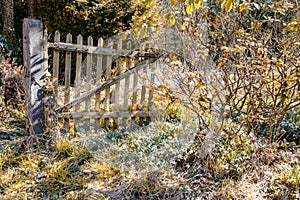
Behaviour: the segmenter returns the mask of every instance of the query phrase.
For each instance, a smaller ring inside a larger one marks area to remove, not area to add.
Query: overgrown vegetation
[[[145,127],[135,126],[125,131],[100,129],[87,132],[61,133],[59,127],[49,127],[46,134],[39,135],[29,135],[25,128],[24,103],[22,84],[22,68],[17,66],[9,54],[1,57],[0,74],[6,74],[2,77],[0,107],[0,196],[4,199],[300,199],[300,147],[299,52],[299,4],[295,1],[266,1],[235,2],[230,0],[205,2],[197,0],[185,1],[172,0],[163,4],[170,12],[165,15],[174,29],[180,30],[181,36],[192,38],[195,49],[187,45],[166,61],[174,85],[155,85],[160,95],[166,97],[169,102],[164,102],[166,109],[166,117],[151,123]],[[77,13],[81,20],[94,16],[92,11],[96,4],[91,5],[95,1],[68,2],[68,9],[64,11]],[[130,5],[136,8],[143,5],[149,10],[152,0]],[[119,27],[126,29],[128,21],[116,20]],[[135,13],[139,18],[139,24],[143,23],[143,13]],[[114,14],[114,2],[110,5],[108,14]],[[4,40],[0,40],[0,50],[6,49]],[[102,3],[96,13],[105,10]],[[67,15],[73,24],[76,20]],[[204,148],[211,148],[203,155]],[[107,22],[108,26],[116,24]],[[120,1],[128,6],[127,2]]]
[[[272,143],[252,133],[247,133],[246,129],[236,132],[240,125],[229,122],[211,155],[202,159],[198,157],[198,143],[201,139],[201,134],[194,134],[198,127],[193,121],[194,117],[184,112],[176,114],[183,117],[181,121],[170,122],[160,121],[153,123],[146,127],[138,127],[126,132],[114,132],[102,130],[85,135],[69,136],[59,136],[56,132],[51,132],[51,142],[47,144],[40,138],[33,136],[19,135],[1,140],[0,167],[1,167],[0,186],[1,196],[5,199],[27,198],[36,199],[124,199],[128,198],[149,199],[157,198],[161,199],[188,198],[213,199],[282,199],[286,198],[293,199],[299,198],[299,155],[299,147],[295,143],[284,141]]]

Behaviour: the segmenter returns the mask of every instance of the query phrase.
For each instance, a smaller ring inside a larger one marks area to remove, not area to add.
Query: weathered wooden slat
[[[47,30],[44,30],[43,47],[43,54],[44,60],[43,62],[45,75],[44,75],[47,79],[49,78],[48,63],[49,56],[48,55],[48,34]],[[46,98],[46,102],[47,102],[44,108],[45,116],[44,121],[45,119],[45,126],[46,126],[48,130],[53,128],[53,124],[52,122],[53,118],[47,116],[51,116],[52,106],[48,100],[51,100]],[[46,80],[45,84],[49,84],[49,82],[47,81]],[[47,85],[49,86],[51,85]]]
[[[146,97],[146,93],[147,77],[147,71],[149,67],[149,62],[146,63],[147,67],[143,68],[143,75],[142,73],[143,77],[142,75],[143,80],[141,94],[140,104],[141,106],[141,110],[144,110],[145,108],[146,101],[145,103]]]
[[[124,91],[123,104],[123,111],[127,111],[128,110],[129,100],[129,90],[130,80],[130,76],[127,76],[125,79]],[[126,68],[129,69],[133,68],[133,63],[131,58],[127,58],[126,61]],[[122,121],[122,125],[125,129],[127,126],[127,118],[123,118]],[[127,49],[131,49],[131,44],[130,41],[127,45]]]
[[[132,109],[135,110],[136,110],[137,104],[137,88],[139,76],[138,78],[138,71],[140,70],[134,70],[133,81],[132,101]]]
[[[92,54],[87,54],[87,60],[86,77],[86,81],[85,86],[86,91],[90,91],[91,87],[92,75]],[[91,106],[91,100],[89,97],[85,102],[85,110],[86,112],[90,112]],[[88,37],[88,46],[93,46],[93,39],[90,35],[90,37]],[[90,120],[88,119],[87,118],[85,122],[85,126],[88,130],[90,126]]]
[[[157,58],[154,58],[147,60],[137,64],[131,69],[117,76],[112,79],[108,80],[92,89],[91,90],[84,93],[79,97],[61,107],[56,110],[57,112],[61,112],[76,105],[77,104],[82,102],[89,98],[96,93],[104,90],[115,84],[116,82],[120,81],[129,76],[132,74],[136,74],[136,70],[137,71],[145,67],[146,67],[146,63],[150,62],[151,63],[157,60]]]
[[[105,93],[104,110],[107,112],[111,111],[110,110],[110,100],[111,96],[110,91],[110,86],[105,88]],[[111,69],[112,59],[112,55],[108,55],[106,58],[106,70],[105,68],[106,76],[106,80],[111,80]],[[108,42],[108,48],[113,48],[113,42],[114,41],[110,40]],[[105,128],[109,126],[109,119],[104,119]]]
[[[81,75],[82,59],[82,54],[81,52],[77,52],[76,55],[76,67],[75,84],[75,90],[74,94],[75,98],[78,98],[80,96],[81,86]],[[83,39],[81,35],[78,35],[77,38],[77,44],[81,45],[83,43]],[[80,105],[76,105],[75,107],[75,111],[79,111],[80,109]]]
[[[96,84],[100,84],[101,82],[101,78],[103,71],[103,59],[102,55],[97,55],[97,60],[96,77]],[[97,92],[95,96],[95,110],[96,112],[100,112],[101,94],[101,92]],[[100,118],[96,119],[95,120],[95,126],[97,129],[100,128]],[[98,47],[101,48],[103,47],[103,40],[104,39],[100,38],[98,40]]]
[[[44,120],[45,116],[44,114],[43,93],[44,79],[43,52],[44,48],[43,43],[43,26],[41,21],[33,19],[24,19],[23,24],[23,52],[24,66],[25,78],[24,82],[25,90],[25,106],[26,126],[30,133],[33,135],[44,134]]]
[[[65,65],[65,88],[64,93],[65,91],[64,100],[64,104],[70,102],[70,88],[71,70],[71,52],[66,52]],[[64,125],[66,132],[68,132],[70,128],[70,122],[68,118],[66,118],[64,124]],[[68,34],[66,40],[67,43],[72,43],[72,35],[70,34]]]
[[[102,55],[97,55],[97,63],[96,80],[97,78],[96,82],[99,83],[101,82],[101,78],[103,71],[102,63],[103,65],[103,59]],[[103,38],[99,38],[98,41],[98,48],[103,48]]]
[[[77,98],[80,96],[81,88],[81,76],[82,58],[82,54],[81,52],[77,52],[76,55],[76,67],[75,82],[75,86],[74,97]],[[77,38],[77,44],[81,45],[83,42],[83,40],[82,35],[78,35]],[[78,104],[76,105],[75,106],[75,112],[79,112],[81,108],[79,107],[82,105]],[[75,122],[75,126],[79,124],[79,120],[75,118],[74,117]]]
[[[113,98],[114,104],[114,111],[118,111],[120,110],[119,106],[120,92],[120,81],[117,81],[115,85],[114,91],[111,92],[114,92]],[[117,59],[116,62],[116,73],[115,75],[117,76],[121,74],[121,63],[120,59]],[[122,48],[122,41],[120,38],[117,42],[117,50],[121,50]],[[115,129],[119,126],[119,120],[118,118],[114,118],[114,125],[113,125]]]
[[[157,63],[152,63],[154,64],[150,65],[150,85],[149,90],[148,105],[148,111],[151,111],[152,109],[153,102],[154,88],[151,86],[154,84],[155,80],[155,70],[157,66]]]
[[[61,114],[64,117],[70,117],[77,118],[77,119],[81,118],[81,120],[89,119],[106,118],[121,118],[140,117],[157,117],[162,115],[163,111],[162,112],[154,111],[156,112],[140,111],[136,111],[132,112],[128,111],[113,111],[111,112],[65,112]]]
[[[45,72],[48,71],[48,57],[49,59],[48,52],[48,34],[47,30],[44,30],[43,45],[44,43],[43,50],[43,56],[44,60],[43,64],[44,66],[44,70]]]
[[[117,111],[119,110],[120,88],[120,81],[118,82],[116,82],[116,84],[114,92],[115,92],[114,99],[114,110]],[[116,76],[117,76],[121,74],[121,63],[120,59],[118,59],[116,65]],[[117,45],[117,49],[120,50],[122,49],[122,40],[118,40]]]
[[[79,52],[91,54],[107,55],[112,56],[121,56],[129,54],[132,51],[128,50],[119,50],[110,48],[94,47],[82,45],[70,44],[57,41],[53,42],[55,43],[49,43],[49,47],[57,50],[66,51]]]
[[[59,72],[59,56],[60,52],[58,50],[54,49],[53,52],[53,78],[52,83],[55,91],[55,95],[57,96],[58,88]],[[61,32],[57,31],[56,30],[54,38],[54,42],[60,42],[60,33]]]

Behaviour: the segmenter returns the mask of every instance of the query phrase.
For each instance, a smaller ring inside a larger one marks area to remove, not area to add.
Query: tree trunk
[[[10,51],[12,51],[12,56],[15,57],[19,58],[20,56],[20,50],[19,50],[15,32],[14,19],[14,6],[13,8],[14,3],[13,0],[0,0],[0,7],[2,19],[3,26],[2,35],[6,40],[7,42],[9,52]]]
[[[35,18],[34,5],[34,0],[28,0],[29,7],[30,15],[31,18]]]

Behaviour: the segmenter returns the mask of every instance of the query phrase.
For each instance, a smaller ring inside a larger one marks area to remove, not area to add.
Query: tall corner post
[[[44,77],[45,72],[44,69],[44,64],[43,51],[44,49],[43,26],[41,21],[34,19],[25,18],[23,22],[23,54],[25,77],[25,91],[26,95],[25,100],[25,105],[26,125],[28,129],[31,134],[38,135],[44,133],[45,120],[43,100],[43,87],[45,82]]]

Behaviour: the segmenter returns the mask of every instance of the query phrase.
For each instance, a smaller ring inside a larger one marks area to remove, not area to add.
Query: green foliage
[[[194,1],[171,1],[172,9],[171,13],[175,13],[177,24],[181,29],[192,37],[194,41],[200,45],[204,45],[213,61],[214,69],[222,72],[222,78],[224,82],[224,89],[226,92],[226,104],[229,110],[228,116],[232,116],[234,120],[239,122],[248,128],[248,132],[254,131],[255,133],[268,136],[272,140],[290,136],[290,134],[283,135],[282,133],[288,129],[285,121],[281,120],[287,120],[288,112],[300,104],[299,89],[299,25],[299,4],[295,1],[275,1],[238,2],[227,0],[222,1],[208,1],[206,5],[201,6],[198,10],[193,8]],[[206,29],[205,37],[202,29],[198,28],[207,24]],[[183,16],[176,15],[176,11],[183,13]],[[291,128],[297,132],[297,127]],[[203,19],[208,20],[203,23]],[[173,20],[171,24],[175,24]]]
[[[167,121],[174,122],[180,122],[183,114],[182,107],[180,104],[172,104],[166,109]]]
[[[176,157],[186,150],[186,149],[193,141],[194,133],[197,129],[197,123],[195,123],[195,116],[182,114],[181,121],[176,123],[161,121],[153,122],[149,125],[145,127],[137,127],[129,131],[121,132],[123,131],[113,132],[100,131],[97,133],[89,134],[81,138],[83,144],[93,151],[93,155],[99,162],[103,162],[109,164],[114,167],[120,168],[123,174],[124,173],[130,172],[138,175],[147,173],[154,170],[172,166],[175,162]]]
[[[63,37],[69,33],[73,35],[77,35],[81,34],[84,38],[91,36],[95,38],[103,37],[106,38],[116,34],[116,33],[143,26],[144,24],[148,24],[147,26],[154,25],[159,17],[154,9],[158,5],[155,0],[144,1],[108,0],[104,1],[100,0],[86,1],[79,0],[73,1],[69,0],[65,1],[58,1],[52,0],[46,1],[34,0],[34,13],[35,17],[42,20],[49,33],[54,33],[58,29],[61,33]],[[15,2],[15,13],[16,15],[17,27],[21,27],[21,19],[29,15],[27,4],[23,1],[19,0]]]
[[[45,198],[64,195],[68,190],[77,190],[82,189],[85,179],[81,170],[81,166],[89,159],[90,155],[85,149],[85,148],[65,140],[59,140],[55,145],[55,150],[46,154],[44,152],[24,151],[24,149],[20,150],[15,146],[11,147],[5,146],[0,153],[0,190],[2,195],[11,198],[22,198],[27,197],[32,199]]]
[[[278,128],[278,138],[284,138],[288,140],[289,141],[293,141],[297,143],[300,143],[300,112],[299,107],[296,107],[296,108],[289,110],[285,115],[283,119]]]
[[[282,181],[289,187],[293,190],[295,191],[300,190],[300,172],[299,174],[300,168],[299,163],[295,163],[297,164],[288,165],[284,165],[280,167],[278,168],[280,168],[283,175],[283,177]]]
[[[252,134],[248,134],[243,130],[238,133],[234,134],[234,132],[229,130],[226,135],[225,131],[222,138],[219,143],[216,147],[215,154],[217,158],[216,163],[212,167],[219,173],[224,175],[224,173],[228,175],[232,178],[237,178],[241,176],[245,171],[249,170],[249,167],[253,167],[246,161],[250,160],[249,155],[253,152],[257,150],[260,146],[258,138]],[[239,129],[238,125],[232,125],[228,129]]]
[[[231,108],[231,112],[242,112],[245,114],[241,120],[250,130],[254,130],[258,133],[267,135],[274,138],[282,120],[288,111],[299,104],[299,86],[298,68],[296,63],[299,63],[299,51],[297,51],[297,43],[299,32],[292,29],[287,25],[296,20],[296,9],[292,3],[286,3],[280,4],[271,2],[267,4],[263,3],[249,4],[250,7],[239,12],[230,13],[230,17],[220,12],[216,17],[218,21],[212,24],[216,31],[211,32],[211,45],[209,47],[216,58],[216,65],[221,68],[225,72],[224,80],[226,84],[228,103]],[[223,27],[224,23],[218,23],[219,20],[225,21],[226,28]],[[243,17],[245,12],[248,14],[248,18]],[[253,5],[253,9],[249,8]],[[234,37],[227,37],[230,35]]]

